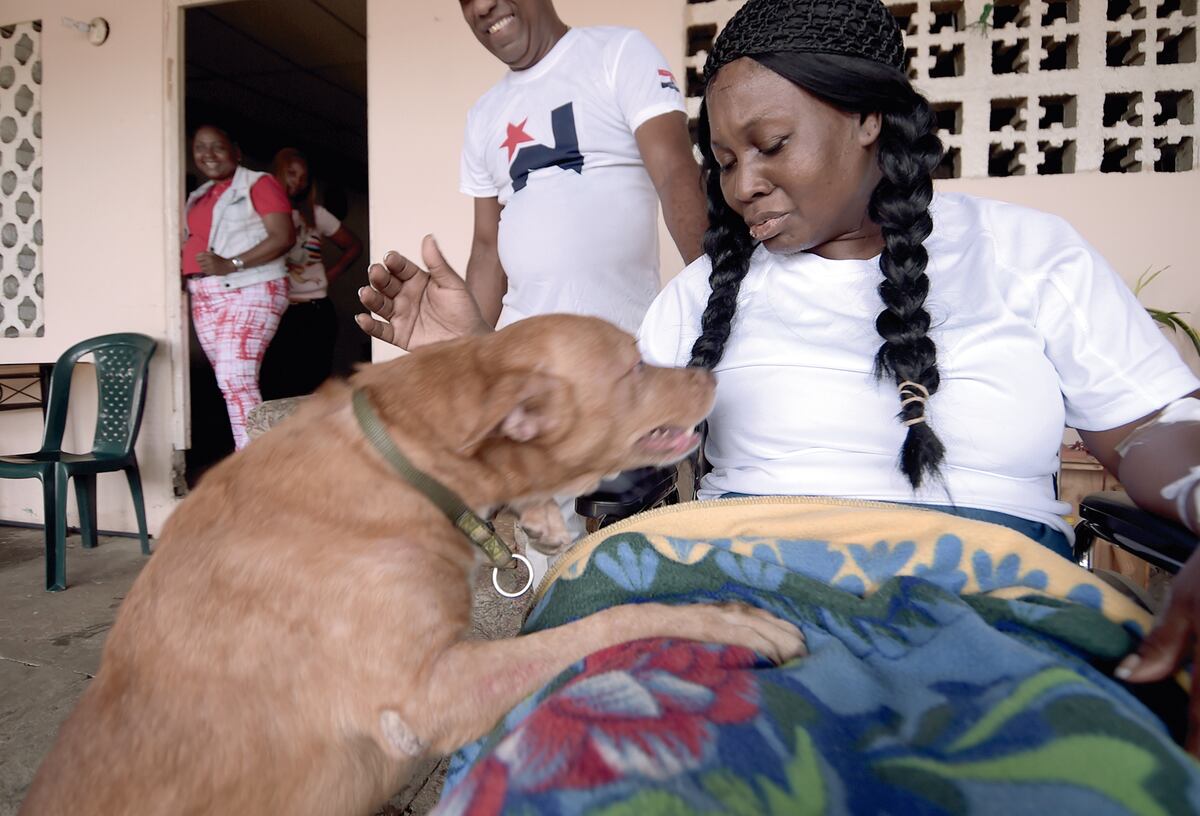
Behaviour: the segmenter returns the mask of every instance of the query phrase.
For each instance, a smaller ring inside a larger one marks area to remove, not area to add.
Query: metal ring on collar
[[[515,592],[509,592],[501,588],[498,580],[499,568],[493,566],[492,575],[492,582],[494,587],[498,594],[508,598],[517,598],[522,596],[530,590],[532,586],[534,577],[531,563],[525,556],[518,553],[513,553],[512,557],[524,564],[528,574],[526,582],[522,588]]]

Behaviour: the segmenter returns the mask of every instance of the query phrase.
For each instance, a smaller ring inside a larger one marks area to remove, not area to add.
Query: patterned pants
[[[226,403],[236,448],[240,450],[248,443],[245,421],[248,411],[262,402],[258,381],[259,370],[266,350],[279,325],[280,318],[288,306],[288,280],[284,278],[236,289],[225,289],[217,276],[187,280],[191,297],[191,315],[198,339],[214,370],[217,382]]]

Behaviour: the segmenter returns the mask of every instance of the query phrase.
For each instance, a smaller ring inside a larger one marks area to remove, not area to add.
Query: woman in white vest
[[[271,174],[252,171],[240,165],[241,151],[225,131],[209,124],[196,129],[192,144],[194,164],[207,180],[188,197],[185,207],[185,238],[182,255],[182,270],[191,298],[191,313],[197,336],[212,366],[228,410],[235,445],[239,450],[248,442],[244,421],[249,410],[262,401],[258,381],[263,356],[288,305],[288,279],[284,257],[295,241],[289,198],[279,183]]]

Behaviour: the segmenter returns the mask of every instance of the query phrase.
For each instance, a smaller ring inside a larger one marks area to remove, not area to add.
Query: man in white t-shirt
[[[666,222],[686,263],[699,257],[706,218],[698,168],[687,131],[684,99],[663,55],[637,30],[613,27],[570,29],[559,19],[550,0],[462,0],[463,17],[481,43],[512,70],[474,105],[468,116],[462,163],[461,190],[475,198],[475,236],[466,273],[467,284],[491,324],[501,326],[535,314],[564,312],[594,315],[635,331],[659,287],[657,207],[661,200]]]
[[[558,17],[551,0],[462,0],[462,14],[480,43],[511,69],[468,113],[461,170],[461,191],[475,198],[473,243],[465,278],[488,323],[498,328],[537,314],[572,313],[602,317],[633,333],[659,290],[658,206],[661,201],[666,222],[685,263],[701,256],[706,212],[698,165],[693,153],[682,93],[662,54],[640,31],[618,27],[568,28]],[[563,497],[560,504],[570,532],[577,538],[584,532],[584,523],[573,511],[573,497]]]

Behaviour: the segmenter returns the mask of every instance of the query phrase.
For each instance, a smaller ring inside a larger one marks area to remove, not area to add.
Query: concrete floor
[[[61,721],[66,717],[99,664],[104,639],[124,595],[145,562],[136,539],[102,537],[98,549],[81,550],[77,536],[69,540],[67,559],[68,591],[56,593],[44,592],[43,531],[0,526],[0,816],[14,814],[42,756],[48,751]]]
[[[13,816],[43,756],[48,752],[58,729],[98,667],[104,639],[123,598],[146,561],[136,539],[102,537],[96,550],[82,550],[77,536],[69,538],[67,558],[68,590],[56,593],[44,592],[43,531],[0,526],[0,816]],[[491,592],[489,573],[481,569],[477,583],[474,631],[478,637],[499,637],[515,635],[525,610],[524,602],[507,601]],[[444,779],[445,763],[432,758],[389,803],[378,816],[420,816],[435,805]],[[503,525],[501,534],[511,542],[511,525]]]

